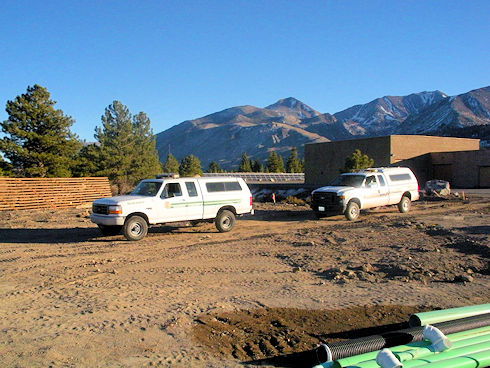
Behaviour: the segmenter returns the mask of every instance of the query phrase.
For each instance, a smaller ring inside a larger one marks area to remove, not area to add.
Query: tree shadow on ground
[[[126,240],[122,234],[111,236],[103,236],[97,227],[91,227],[89,228],[16,228],[12,229],[8,228],[0,228],[0,243],[22,243],[45,244],[67,243],[100,242],[111,242],[115,241]],[[181,233],[188,233],[205,234],[218,232],[214,229],[207,229],[204,227],[191,227],[184,224],[173,226],[158,226],[152,227],[148,230],[148,234]]]
[[[255,210],[254,215],[245,215],[239,218],[240,220],[265,221],[286,221],[295,222],[307,220],[318,220],[318,219],[312,210],[277,210],[271,209],[273,210]],[[324,220],[329,220],[331,217],[325,217]],[[332,219],[337,219],[339,218],[333,215]]]
[[[0,228],[0,243],[71,243],[75,243],[91,241],[103,242],[112,241],[114,237],[102,237],[98,228],[18,228],[12,229]]]

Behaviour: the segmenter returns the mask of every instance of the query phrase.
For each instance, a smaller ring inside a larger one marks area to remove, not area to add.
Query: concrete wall
[[[433,176],[438,164],[447,168],[438,172],[446,172],[450,173],[450,177],[441,179],[448,180],[453,188],[472,188],[489,187],[490,180],[489,176],[490,160],[490,150],[475,150],[477,151],[457,152],[445,152],[431,153],[432,172]],[[436,176],[432,179],[439,179]]]
[[[433,152],[466,151],[479,150],[479,139],[445,137],[431,136],[407,135],[394,135],[389,137],[391,138],[391,146],[390,150],[391,156],[391,163],[396,164],[401,161]]]
[[[305,145],[305,184],[323,185],[333,180],[344,166],[346,158],[352,154],[354,150],[359,149],[365,154],[374,159],[374,167],[394,165],[399,166],[407,166],[412,168],[421,184],[431,177],[431,157],[425,155],[434,152],[461,151],[471,151],[479,149],[479,139],[408,135],[394,135],[389,136],[359,139],[321,143]]]
[[[390,149],[391,145],[389,136],[381,137],[340,141],[310,144],[305,145],[305,184],[325,185],[339,175],[341,169],[344,167],[346,158],[350,156],[356,149],[360,149],[362,153],[374,159],[374,166],[388,166],[390,163]]]

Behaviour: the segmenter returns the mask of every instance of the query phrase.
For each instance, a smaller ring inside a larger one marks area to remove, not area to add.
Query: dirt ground
[[[402,327],[413,312],[490,302],[489,233],[490,198],[471,197],[466,203],[460,200],[415,202],[409,214],[399,214],[395,208],[384,208],[364,213],[358,222],[349,222],[340,216],[317,220],[307,206],[256,203],[256,215],[241,218],[231,233],[218,233],[212,224],[154,227],[146,238],[138,242],[128,242],[121,236],[103,237],[87,217],[88,209],[0,212],[0,359],[2,367],[132,367],[159,366],[184,367],[268,367],[311,366],[293,354],[310,350],[319,343],[371,334],[383,327]]]

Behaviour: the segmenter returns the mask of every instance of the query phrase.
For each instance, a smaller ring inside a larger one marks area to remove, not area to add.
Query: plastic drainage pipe
[[[350,365],[355,365],[356,363],[376,358],[378,351],[373,351],[357,355],[351,356],[336,360],[334,363],[323,367],[327,368],[331,367],[338,368],[346,367]],[[490,326],[476,328],[478,329],[467,330],[447,335],[448,338],[454,343],[461,341],[470,337],[477,337],[483,335],[490,334]],[[424,340],[394,347],[391,348],[392,352],[396,354],[400,354],[406,351],[410,351],[418,348],[422,348],[430,346],[430,342]],[[317,366],[313,368],[318,368],[321,366]]]
[[[428,363],[439,362],[444,362],[444,361],[460,357],[470,357],[475,354],[481,352],[485,351],[490,355],[490,342],[485,342],[483,343],[471,345],[456,349],[452,349],[436,354],[429,356],[427,356],[422,359],[416,359],[404,362],[403,365],[404,368],[408,368],[420,366]],[[480,367],[484,367],[486,365],[480,365]],[[364,368],[360,365],[359,367]]]
[[[490,304],[483,304],[479,305],[470,306],[440,310],[417,313],[411,315],[409,319],[409,323],[410,327],[422,326],[427,324],[431,324],[453,320],[490,313]]]
[[[428,346],[416,348],[411,350],[400,352],[393,351],[396,357],[402,362],[410,360],[417,359],[434,354],[435,353],[432,345],[428,345]],[[469,338],[463,340],[455,341],[451,339],[452,345],[452,349],[457,349],[462,347],[481,343],[486,342],[490,342],[490,334],[486,334]],[[391,350],[396,350],[395,348]]]
[[[423,339],[423,327],[414,327],[406,329],[379,334],[345,341],[336,342],[328,345],[323,344],[313,351],[317,358],[320,364],[331,360],[333,361],[347,357],[352,356],[396,346],[424,340]],[[443,334],[449,334],[490,325],[490,314],[470,317],[452,321],[448,321],[434,324]]]
[[[333,343],[329,345],[321,345],[314,351],[319,363],[328,361],[341,359],[347,357],[361,354],[395,346],[406,344],[423,340],[423,327],[415,327],[396,331],[387,332],[379,335],[375,335]],[[445,334],[449,334],[490,325],[490,315],[481,315],[453,321],[442,322],[434,325]]]
[[[451,349],[444,352],[425,357],[421,359],[416,359],[403,362],[403,368],[426,367],[426,363],[445,362],[452,359],[467,356],[465,357],[473,356],[473,355],[484,351],[490,353],[490,342],[483,342],[485,343],[476,344],[456,349]],[[367,360],[369,361],[360,362],[350,366],[345,367],[347,368],[380,368],[376,360]],[[484,367],[484,365],[476,366],[479,367]],[[441,367],[446,367],[446,365],[441,365]]]
[[[486,350],[476,353],[472,354],[471,356],[462,356],[451,359],[429,363],[422,366],[422,367],[427,368],[469,368],[490,367],[490,350]]]

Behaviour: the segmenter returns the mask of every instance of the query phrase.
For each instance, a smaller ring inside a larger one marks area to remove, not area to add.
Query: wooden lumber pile
[[[99,198],[111,196],[110,185],[107,177],[60,178],[16,178],[0,177],[0,210],[49,209],[76,207]]]

